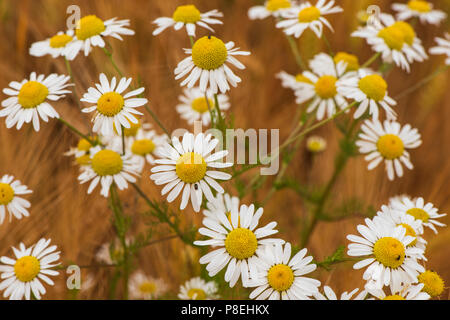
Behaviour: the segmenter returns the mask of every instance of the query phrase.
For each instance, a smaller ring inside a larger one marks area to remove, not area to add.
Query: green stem
[[[126,152],[125,139],[125,129],[122,125],[121,131],[122,145],[122,153],[124,156]]]
[[[109,50],[104,47],[103,46],[103,50],[109,59],[111,63],[116,71],[120,76],[121,77],[123,77],[123,74],[116,64],[112,56],[112,54]]]
[[[191,36],[189,36],[190,41],[191,45],[192,48],[194,44],[194,42],[195,42],[193,37]]]
[[[73,126],[63,119],[62,118],[58,118],[58,120],[66,126],[73,132],[82,138],[86,139],[93,147],[95,144],[95,142],[90,139],[87,135],[85,135],[78,130]]]
[[[322,38],[326,45],[330,55],[333,57],[335,55],[332,48],[330,43],[328,39],[325,35],[325,33],[322,33]]]
[[[306,70],[307,69],[304,63],[300,53],[298,49],[297,43],[296,43],[295,39],[288,35],[286,36],[290,45],[292,51],[294,55],[296,62],[298,65],[302,70]]]
[[[162,124],[159,120],[157,116],[154,113],[148,106],[149,105],[145,105],[144,107],[146,110],[152,117],[157,124],[164,132],[168,137],[170,141],[171,139],[171,137],[169,132]]]
[[[377,52],[360,67],[361,69],[364,68],[369,67],[372,63],[376,61],[377,58],[381,56],[381,53],[379,52]]]

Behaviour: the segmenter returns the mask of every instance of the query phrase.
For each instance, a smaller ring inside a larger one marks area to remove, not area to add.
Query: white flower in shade
[[[118,18],[114,18],[104,21],[95,15],[88,15],[77,21],[77,25],[75,31],[75,37],[73,41],[67,45],[66,53],[66,57],[70,60],[74,59],[81,49],[86,57],[89,54],[93,47],[99,47],[104,48],[105,44],[104,37],[112,37],[123,41],[121,35],[134,35],[134,31],[127,28],[129,25],[129,19],[121,20],[115,20]]]
[[[192,5],[186,5],[178,6],[174,12],[172,17],[161,17],[154,20],[153,23],[157,25],[157,30],[156,28],[153,32],[154,37],[159,34],[169,27],[174,27],[175,30],[179,30],[185,25],[187,33],[190,36],[195,37],[196,33],[196,25],[207,29],[212,32],[215,31],[207,24],[222,24],[222,21],[215,18],[224,17],[222,13],[215,9],[202,14],[196,7],[197,6],[190,4]]]
[[[51,269],[59,265],[60,252],[54,252],[57,248],[56,245],[49,246],[51,240],[41,239],[35,244],[28,248],[21,242],[18,249],[12,247],[16,260],[5,256],[0,257],[0,269],[2,282],[0,284],[0,290],[4,290],[3,297],[9,297],[10,300],[20,300],[24,298],[30,301],[32,293],[35,299],[41,300],[41,295],[46,294],[46,290],[41,281],[53,287],[54,283],[48,276],[55,276],[60,273]]]
[[[433,47],[429,50],[430,54],[439,55],[443,54],[447,56],[446,61],[445,60],[446,65],[450,65],[450,33],[446,33],[444,38],[435,37],[435,41],[437,42],[437,46]]]
[[[180,79],[189,74],[179,85],[191,88],[199,81],[199,89],[204,92],[209,89],[215,95],[219,89],[222,94],[231,89],[229,83],[234,87],[242,80],[234,74],[232,70],[228,67],[227,63],[234,65],[237,69],[245,69],[245,66],[234,57],[236,55],[249,55],[251,52],[243,51],[239,51],[239,48],[234,48],[234,42],[231,41],[225,44],[222,40],[213,36],[206,36],[197,40],[192,47],[192,49],[184,49],[189,56],[180,62],[174,72],[176,76],[176,80]]]
[[[200,277],[196,277],[189,280],[184,284],[180,286],[180,291],[177,298],[184,300],[210,300],[217,299],[220,297],[217,295],[218,287],[215,281],[211,281],[207,282]]]
[[[209,91],[206,95],[200,88],[195,88],[189,89],[187,88],[183,90],[184,94],[179,96],[180,104],[175,107],[177,111],[183,119],[187,120],[189,124],[193,124],[196,121],[201,121],[203,125],[209,125],[211,118],[210,110],[217,112],[213,95]],[[228,110],[230,106],[228,96],[224,94],[218,94],[217,97],[219,104],[219,108],[221,111]]]
[[[242,204],[239,211],[232,209],[230,217],[222,212],[217,212],[218,220],[207,217],[203,219],[203,224],[206,228],[200,228],[199,233],[212,239],[201,241],[195,241],[194,245],[203,246],[221,247],[199,258],[200,264],[207,264],[206,269],[211,277],[219,273],[222,269],[226,268],[224,279],[232,288],[241,277],[244,288],[249,285],[249,279],[257,277],[258,263],[257,253],[263,246],[278,243],[285,243],[282,239],[265,238],[278,232],[272,228],[276,228],[277,222],[272,222],[263,227],[256,229],[263,212],[263,208],[259,208],[256,212],[253,204],[248,206]]]
[[[220,221],[219,220],[218,213],[224,213],[229,217],[232,210],[238,211],[239,207],[240,201],[238,197],[232,196],[226,193],[225,194],[217,193],[213,201],[207,201],[206,208],[203,212],[206,217]]]
[[[305,30],[309,28],[316,34],[318,38],[322,38],[323,25],[327,26],[332,32],[333,30],[331,25],[324,16],[330,14],[342,12],[342,8],[338,6],[334,6],[335,2],[336,1],[332,0],[326,3],[326,0],[318,0],[316,4],[312,5],[308,1],[281,12],[282,20],[276,24],[276,28],[282,28],[287,35],[292,35],[297,38],[301,36]]]
[[[436,226],[442,227],[446,225],[436,220],[443,217],[447,215],[446,213],[440,214],[438,213],[438,209],[434,207],[433,203],[425,203],[424,199],[420,197],[415,199],[411,199],[408,197],[404,197],[399,201],[393,201],[390,206],[395,210],[405,213],[413,217],[417,220],[422,222],[422,226],[420,228],[420,232],[423,232],[423,226],[427,227],[431,229],[437,234]]]
[[[120,239],[116,238],[110,243],[105,243],[101,245],[100,249],[96,252],[95,258],[98,262],[107,264],[108,265],[120,263],[123,258],[124,251]],[[133,237],[126,237],[125,242],[128,247],[133,241]]]
[[[108,196],[110,187],[114,182],[120,191],[128,188],[128,182],[134,183],[136,180],[135,176],[139,175],[139,165],[133,157],[129,154],[122,155],[118,150],[102,149],[99,145],[90,149],[90,166],[85,168],[78,178],[81,184],[91,181],[87,193],[90,194],[100,182],[101,188],[100,194],[107,198]]]
[[[377,288],[372,288],[368,287],[366,288],[369,293],[376,298],[380,300],[430,300],[430,295],[422,291],[424,284],[420,284],[414,285],[408,284],[403,286],[398,290],[394,291],[393,292],[391,288],[391,295],[387,295],[383,289]]]
[[[142,87],[131,91],[122,96],[122,94],[130,85],[132,78],[121,78],[118,85],[114,76],[109,84],[109,82],[105,74],[101,73],[99,77],[101,84],[96,84],[96,88],[92,87],[84,94],[81,101],[96,104],[96,105],[82,109],[82,112],[87,113],[95,111],[93,131],[101,134],[105,136],[114,135],[114,128],[120,136],[123,128],[121,127],[130,128],[132,123],[138,123],[138,119],[133,114],[143,115],[136,108],[145,105],[148,101],[146,98],[135,98],[146,90]]]
[[[253,20],[260,19],[264,19],[270,16],[277,18],[279,18],[284,10],[291,8],[292,4],[290,0],[267,0],[263,6],[255,6],[251,7],[248,11],[248,15],[249,19]]]
[[[258,268],[257,276],[251,279],[250,287],[258,287],[250,293],[250,299],[265,300],[310,300],[312,296],[318,294],[318,288],[321,283],[317,280],[304,276],[314,271],[317,267],[312,261],[314,257],[310,256],[305,257],[308,249],[304,248],[291,258],[291,247],[290,243],[285,243],[284,247],[279,243],[274,245],[268,245],[257,251],[258,259],[256,263]]]
[[[315,299],[318,300],[364,300],[368,293],[364,290],[362,290],[356,297],[352,297],[359,291],[359,287],[350,292],[343,292],[339,298],[338,297],[335,293],[332,288],[328,286],[324,286],[324,295],[319,292],[314,295]]]
[[[425,270],[417,261],[423,254],[423,250],[419,248],[409,246],[410,243],[414,241],[414,237],[406,236],[406,228],[399,226],[394,228],[389,224],[384,223],[383,219],[365,219],[366,225],[358,225],[357,230],[363,237],[348,234],[347,239],[352,242],[348,246],[348,255],[362,257],[364,259],[354,264],[353,269],[359,269],[367,267],[363,275],[363,279],[366,280],[371,287],[381,288],[390,284],[394,291],[400,290],[402,284],[411,283],[417,283],[417,276]]]
[[[56,101],[65,96],[64,93],[69,93],[72,91],[64,89],[71,85],[67,83],[70,78],[69,76],[53,74],[46,76],[42,74],[38,76],[33,71],[30,75],[30,80],[26,79],[20,82],[14,81],[9,83],[9,88],[3,89],[3,92],[10,97],[2,101],[1,105],[4,109],[0,110],[0,117],[6,117],[6,127],[11,129],[15,124],[17,129],[21,128],[23,124],[32,122],[35,131],[39,131],[40,127],[39,117],[45,122],[50,118],[59,118],[59,115],[53,107],[48,101]]]
[[[32,190],[29,190],[27,186],[23,185],[19,180],[14,180],[14,177],[9,175],[4,175],[0,180],[0,224],[2,224],[8,211],[10,220],[11,222],[12,215],[19,220],[23,217],[28,217],[29,213],[27,209],[31,206],[30,202],[19,196],[32,193]]]
[[[183,137],[182,142],[176,137],[172,137],[172,146],[168,142],[159,149],[159,154],[162,159],[155,160],[156,166],[151,169],[152,174],[150,177],[158,185],[166,184],[162,191],[162,196],[168,193],[167,200],[169,203],[173,201],[182,193],[182,198],[180,206],[181,211],[185,209],[190,199],[195,212],[199,212],[204,193],[208,201],[214,201],[214,197],[211,191],[211,187],[219,193],[223,193],[224,189],[214,180],[227,180],[231,178],[230,174],[224,172],[213,170],[208,170],[208,168],[224,168],[232,166],[232,163],[228,163],[220,162],[223,157],[227,156],[228,150],[223,150],[215,153],[211,153],[218,143],[218,139],[212,139],[210,134],[206,136],[202,133],[195,135],[186,132]]]
[[[433,5],[431,2],[419,0],[411,0],[406,4],[395,3],[391,6],[393,10],[398,12],[396,18],[399,20],[406,20],[416,17],[420,19],[421,23],[428,23],[436,25],[439,25],[441,21],[446,19],[447,15],[445,12],[438,10],[433,10]]]
[[[311,152],[312,153],[319,153],[325,150],[327,146],[327,143],[325,139],[319,136],[311,136],[307,138],[306,142],[307,150]]]
[[[422,143],[420,134],[417,129],[413,128],[408,124],[402,127],[398,122],[385,120],[383,124],[377,121],[366,120],[361,127],[362,131],[359,135],[359,140],[355,141],[360,153],[368,155],[364,159],[369,162],[368,170],[372,170],[384,161],[389,180],[394,180],[395,176],[403,177],[403,169],[402,164],[412,171],[413,167],[407,149],[413,149],[419,147]]]
[[[398,117],[392,107],[398,104],[388,94],[388,86],[386,81],[382,77],[382,76],[367,69],[361,69],[357,72],[351,72],[343,79],[338,82],[337,87],[338,92],[346,98],[354,100],[360,104],[354,114],[355,119],[362,117],[367,110],[374,120],[379,119],[379,107],[384,109],[389,120],[394,120]]]
[[[65,32],[59,32],[52,37],[45,40],[36,42],[32,44],[29,50],[30,55],[34,56],[41,57],[48,54],[55,58],[62,56],[70,56],[71,60],[75,57],[68,52],[68,46],[74,38],[74,30],[69,30]]]
[[[371,45],[373,50],[380,53],[383,61],[390,63],[394,62],[395,64],[410,73],[410,64],[415,61],[422,62],[428,57],[421,43],[421,40],[417,37],[415,32],[411,25],[403,21],[396,21],[390,14],[381,13],[379,16],[380,20],[376,20],[372,23],[365,26],[352,33],[353,37],[365,38],[368,44]]]
[[[129,289],[130,299],[138,300],[140,299],[149,300],[156,299],[167,291],[168,287],[164,280],[157,278],[151,277],[147,275],[141,271],[138,271],[130,276],[128,287]]]

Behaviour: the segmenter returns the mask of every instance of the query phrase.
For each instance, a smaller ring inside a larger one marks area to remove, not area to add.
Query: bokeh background
[[[106,299],[112,270],[98,266],[95,256],[101,245],[112,240],[114,233],[107,201],[96,191],[91,195],[86,194],[87,186],[77,183],[78,169],[64,153],[79,140],[56,120],[42,126],[36,134],[28,124],[18,132],[15,128],[7,130],[2,117],[0,123],[0,175],[12,174],[35,192],[27,198],[32,204],[30,218],[3,223],[0,227],[0,255],[12,255],[11,247],[23,242],[29,246],[42,237],[50,238],[61,249],[63,265],[74,263],[84,267],[81,275],[93,274],[96,285],[81,298]],[[66,7],[75,3],[80,6],[82,15],[95,14],[105,20],[114,17],[130,19],[135,36],[125,37],[124,41],[111,40],[115,60],[126,75],[142,81],[150,106],[170,131],[182,127],[191,129],[178,116],[175,109],[181,89],[173,76],[173,70],[184,55],[182,49],[190,46],[185,31],[167,30],[157,37],[152,36],[152,20],[161,16],[171,16],[175,7],[188,2],[175,0],[129,1],[2,0],[0,4],[0,87],[4,89],[10,81],[24,79],[33,71],[40,73],[66,73],[63,59],[30,57],[28,50],[32,43],[52,36],[66,27]],[[382,166],[370,172],[366,169],[367,163],[360,157],[351,159],[333,190],[331,202],[356,197],[375,208],[387,203],[389,197],[404,193],[423,197],[445,212],[450,210],[450,152],[448,148],[450,139],[450,107],[449,72],[442,74],[414,93],[401,99],[396,109],[401,123],[410,123],[422,133],[423,145],[410,153],[416,169],[407,172],[403,178],[389,182]],[[246,10],[263,1],[247,0],[193,0],[194,4],[203,12],[216,8],[224,13],[224,25],[215,27],[216,34],[225,41],[234,40],[239,47],[252,52],[251,56],[241,58],[247,69],[237,73],[244,81],[229,93],[236,126],[242,128],[280,128],[281,141],[287,137],[296,108],[292,91],[283,88],[275,76],[281,69],[293,74],[299,71],[283,33],[274,27],[274,20],[249,21]],[[166,281],[174,297],[181,283],[200,272],[199,251],[184,244],[177,238],[143,248],[134,262],[135,268]],[[345,13],[329,16],[336,32],[324,31],[335,51],[347,51],[358,55],[362,63],[373,55],[363,40],[350,38],[350,34],[358,25],[356,13],[371,4],[376,4],[389,13],[392,1],[336,0]],[[333,160],[338,148],[337,141],[342,136],[332,123],[314,132],[328,139],[328,148],[312,162],[303,146],[296,155],[288,173],[291,177],[319,186],[328,180],[333,170]],[[298,244],[302,219],[304,215],[302,199],[293,191],[284,190],[275,194],[267,204],[262,221],[266,223],[273,220],[279,223],[279,237]],[[320,222],[315,229],[307,246],[318,262],[333,253],[338,246],[347,244],[346,234],[356,233],[356,224],[363,222],[360,211],[352,216],[337,222]],[[96,81],[100,72],[115,75],[114,70],[101,49],[95,48],[88,58],[80,54],[72,64],[79,96]],[[425,237],[428,242],[426,267],[436,271],[450,284],[450,228],[440,228],[438,236],[427,231]],[[390,96],[395,96],[428,75],[443,64],[443,58],[433,56],[425,62],[413,64],[410,75],[396,68],[388,76]],[[352,270],[352,262],[335,265],[330,272],[320,269],[313,275],[339,293],[363,286],[362,272]],[[55,103],[59,115],[87,133],[86,122],[72,96]],[[149,225],[142,213],[144,206],[134,203],[134,194],[129,190],[120,194],[127,201],[126,212],[134,218],[130,235],[146,230]],[[415,29],[427,49],[433,45],[435,36],[440,36],[450,27],[448,22],[438,27],[418,24]],[[327,47],[308,31],[299,42],[301,53],[306,60]],[[67,276],[63,269],[54,286],[49,288],[45,299],[65,299],[70,297],[65,285]],[[149,180],[149,167],[145,168],[141,185],[150,198],[160,198],[160,189]],[[187,209],[180,218],[185,222],[200,225],[202,215]],[[154,240],[172,234],[166,226],[160,226],[155,231]],[[433,1],[437,7],[450,13],[450,0]],[[262,200],[270,187],[270,181],[255,195]],[[205,31],[198,27],[197,36],[206,35]],[[235,298],[248,298],[237,291]],[[247,196],[243,202],[250,203],[253,196]],[[447,299],[449,294],[447,289],[441,298]],[[180,202],[176,201],[172,208],[176,209]],[[448,225],[450,217],[442,219]],[[251,174],[243,178],[250,180]],[[153,123],[147,114],[147,121]]]

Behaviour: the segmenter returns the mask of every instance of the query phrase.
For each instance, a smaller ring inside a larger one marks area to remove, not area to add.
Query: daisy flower
[[[18,249],[12,247],[16,260],[5,256],[0,257],[0,269],[2,282],[0,284],[0,290],[4,290],[3,297],[9,297],[10,300],[20,300],[25,297],[26,300],[31,300],[31,292],[35,298],[40,300],[42,295],[46,293],[46,289],[41,282],[42,281],[49,285],[53,286],[54,282],[48,276],[58,276],[59,272],[50,269],[59,265],[60,252],[54,252],[57,248],[55,245],[49,246],[51,240],[41,239],[35,244],[28,248],[21,242]]]
[[[157,278],[151,277],[147,275],[141,271],[138,271],[130,276],[128,287],[129,289],[130,299],[138,300],[139,299],[149,300],[156,299],[166,292],[168,288],[167,284],[161,279]]]
[[[311,136],[307,138],[306,142],[307,150],[311,152],[312,153],[319,153],[325,150],[327,146],[327,143],[325,139],[319,136]]]
[[[14,180],[14,177],[9,175],[4,175],[0,180],[0,224],[2,224],[5,218],[6,210],[8,211],[11,222],[12,215],[19,220],[23,217],[28,217],[29,213],[27,209],[31,206],[30,202],[19,196],[32,193],[32,190],[29,190],[27,186],[21,184],[20,180]]]
[[[87,113],[95,111],[93,131],[106,136],[114,134],[114,127],[120,137],[122,130],[122,126],[126,128],[130,128],[132,123],[137,123],[138,119],[133,114],[143,115],[142,113],[134,109],[148,103],[148,100],[144,98],[135,98],[144,91],[143,87],[131,91],[124,95],[121,94],[130,86],[132,78],[121,78],[116,88],[116,79],[114,76],[109,84],[106,74],[101,73],[99,77],[100,84],[95,83],[97,88],[91,87],[83,96],[81,101],[96,104],[96,105],[82,109],[82,112]]]
[[[429,50],[430,54],[439,55],[443,54],[448,56],[447,57],[446,62],[445,60],[446,65],[450,65],[450,33],[445,33],[445,38],[441,38],[437,37],[435,39],[438,45],[434,47]]]
[[[423,284],[413,285],[409,284],[401,287],[400,290],[393,292],[391,288],[391,295],[386,295],[383,289],[373,288],[367,288],[367,291],[373,296],[380,300],[429,300],[430,296],[426,293],[422,291],[424,286]]]
[[[396,18],[399,20],[407,20],[416,17],[420,19],[421,23],[428,23],[436,25],[439,25],[441,21],[446,19],[447,15],[445,12],[438,10],[433,10],[433,5],[431,2],[419,0],[411,0],[406,4],[395,3],[391,6],[393,10],[398,12]]]
[[[239,48],[234,48],[234,42],[231,41],[225,44],[222,40],[213,36],[206,36],[197,40],[192,47],[192,49],[183,49],[189,56],[180,62],[174,72],[176,76],[176,80],[180,79],[189,74],[179,85],[191,88],[199,81],[199,87],[202,92],[206,92],[209,89],[214,95],[219,91],[224,93],[230,89],[229,83],[234,87],[242,80],[234,74],[232,70],[228,67],[227,63],[234,65],[237,69],[245,69],[245,66],[237,60],[234,56],[239,55],[249,55],[251,52],[243,51],[239,51]]]
[[[153,130],[148,130],[140,129],[135,137],[129,137],[125,139],[127,147],[136,160],[139,166],[143,169],[145,162],[153,165],[155,162],[155,156],[157,156],[159,148],[166,143],[167,139],[166,135],[159,135]]]
[[[431,270],[426,270],[425,272],[421,273],[418,277],[418,281],[424,285],[422,291],[428,294],[431,298],[438,297],[442,294],[445,289],[445,284],[443,279],[435,272]]]
[[[70,44],[74,38],[74,30],[69,30],[65,32],[60,31],[52,37],[45,40],[36,42],[32,44],[29,50],[29,54],[33,56],[41,57],[48,54],[55,58],[62,56],[66,57],[69,60],[73,60],[75,57],[73,51],[68,50]]]
[[[219,297],[217,294],[218,288],[217,283],[213,281],[207,282],[200,277],[196,277],[189,280],[184,284],[180,286],[180,291],[177,298],[184,300],[209,300],[218,299]]]
[[[301,73],[294,75],[289,74],[284,71],[282,71],[277,74],[276,73],[276,77],[280,79],[282,83],[282,86],[285,88],[291,89],[295,91],[296,90],[300,87],[302,83],[312,84],[312,81]]]
[[[361,127],[362,131],[359,135],[359,140],[355,141],[360,153],[367,154],[364,160],[369,161],[368,170],[372,170],[376,167],[384,160],[387,173],[389,180],[394,180],[395,176],[403,177],[403,169],[402,164],[412,171],[413,167],[407,149],[413,149],[418,147],[422,144],[421,136],[415,128],[414,129],[408,124],[402,127],[398,122],[385,120],[383,124],[377,121],[366,120]]]
[[[382,13],[379,15],[380,21],[376,20],[376,23],[370,24],[360,28],[356,31],[352,33],[353,37],[365,38],[368,44],[371,45],[373,50],[380,53],[383,61],[390,63],[394,62],[395,64],[410,73],[410,64],[416,61],[421,62],[428,58],[419,38],[417,37],[415,32],[411,25],[403,21],[395,21],[392,15]]]
[[[1,105],[4,109],[0,110],[0,117],[6,117],[6,127],[10,128],[14,126],[19,130],[23,124],[32,122],[35,131],[39,131],[40,127],[39,117],[45,122],[50,118],[59,118],[59,115],[47,100],[56,101],[65,96],[65,94],[72,92],[64,89],[72,84],[66,83],[70,80],[70,76],[51,74],[45,78],[44,74],[37,76],[35,72],[30,73],[30,80],[26,79],[20,82],[14,81],[9,83],[9,88],[3,89],[3,92],[10,97],[2,101]]]
[[[207,201],[207,209],[203,210],[204,215],[209,218],[218,220],[217,212],[225,213],[229,217],[232,210],[238,211],[240,202],[239,198],[235,196],[231,196],[227,193],[222,194],[218,192],[214,198],[214,201]]]
[[[119,239],[116,237],[112,243],[106,243],[102,244],[100,248],[95,255],[95,259],[99,262],[104,263],[109,265],[119,263],[123,257],[123,248],[121,243]],[[125,240],[127,247],[133,242],[133,238],[127,236]]]
[[[276,228],[277,222],[272,222],[263,227],[256,229],[263,212],[263,208],[259,208],[255,213],[255,207],[253,204],[249,206],[241,205],[240,210],[232,209],[230,217],[222,212],[217,212],[218,220],[207,218],[203,219],[203,227],[199,229],[199,233],[212,239],[201,241],[195,241],[194,244],[200,246],[210,246],[219,248],[203,256],[199,260],[200,264],[207,264],[206,269],[211,277],[219,273],[222,269],[226,268],[224,280],[229,283],[230,287],[234,286],[241,276],[244,288],[249,285],[249,279],[257,277],[257,273],[260,263],[258,262],[257,253],[263,246],[278,243],[284,243],[282,239],[265,238],[278,232],[272,228]]]
[[[264,19],[270,16],[272,16],[276,18],[280,18],[283,11],[292,7],[292,4],[290,0],[267,0],[263,6],[255,6],[251,7],[248,11],[248,15],[249,19],[253,20],[260,19]]]
[[[355,55],[345,52],[340,51],[342,52],[337,52],[335,56],[333,58],[334,62],[337,66],[337,64],[342,61],[342,62],[346,63],[346,68],[345,72],[350,72],[359,70],[360,68],[359,58]]]
[[[380,219],[365,219],[366,225],[358,225],[357,230],[363,237],[348,234],[347,239],[352,242],[348,246],[348,250],[347,255],[352,256],[362,257],[364,259],[354,264],[353,269],[359,269],[367,267],[363,275],[363,279],[367,281],[371,287],[381,288],[388,285],[396,292],[400,290],[402,283],[416,283],[418,275],[425,270],[416,260],[423,255],[423,251],[419,248],[408,246],[415,238],[406,235],[406,228],[399,226],[394,228],[390,225],[385,223]]]
[[[169,27],[174,27],[175,30],[180,30],[184,25],[189,36],[195,37],[196,33],[196,25],[207,29],[212,32],[215,31],[207,24],[222,24],[222,21],[215,18],[224,17],[222,13],[215,9],[207,12],[206,13],[202,13],[197,9],[195,5],[181,5],[183,6],[178,6],[171,17],[161,17],[154,20],[153,23],[157,25],[157,30],[156,28],[153,32],[154,37],[159,34]]]
[[[204,193],[208,201],[215,201],[210,188],[211,187],[221,194],[225,191],[214,179],[227,180],[231,178],[230,174],[219,171],[211,170],[207,168],[224,168],[232,166],[232,163],[218,162],[227,155],[229,151],[225,150],[210,154],[220,141],[212,138],[210,134],[206,136],[202,133],[195,135],[186,132],[182,138],[182,142],[176,137],[172,137],[172,145],[166,143],[160,148],[159,153],[162,159],[155,160],[156,166],[151,169],[152,174],[150,177],[158,185],[166,184],[161,192],[162,196],[168,193],[167,200],[169,203],[176,199],[178,195],[182,192],[182,198],[180,206],[181,211],[185,209],[190,199],[195,212],[199,212]]]
[[[122,155],[117,150],[106,149],[102,149],[99,145],[90,149],[90,166],[83,171],[78,178],[81,185],[91,180],[87,193],[90,194],[100,182],[101,188],[100,194],[107,198],[108,196],[110,187],[114,182],[121,191],[128,187],[128,182],[134,183],[136,180],[135,176],[139,175],[139,166],[134,158],[130,154]]]
[[[315,299],[318,300],[352,300],[352,298],[359,290],[359,288],[357,288],[350,292],[343,292],[339,299],[337,296],[333,290],[333,289],[328,286],[324,286],[324,295],[319,292],[314,295]],[[353,300],[364,300],[367,294],[366,290],[362,290],[357,296],[353,298]]]
[[[283,20],[277,23],[275,27],[284,29],[284,33],[288,35],[292,35],[297,38],[301,36],[305,30],[309,28],[316,34],[318,38],[322,38],[323,25],[327,26],[332,32],[333,30],[331,25],[324,16],[330,14],[342,12],[342,8],[338,6],[334,6],[335,2],[336,1],[332,0],[326,3],[326,0],[318,0],[315,6],[308,1],[300,4],[299,6],[295,6],[287,10],[283,10],[281,13]]]
[[[393,201],[391,205],[393,209],[407,214],[413,216],[417,220],[422,222],[421,230],[419,231],[423,232],[423,226],[427,227],[431,229],[437,234],[436,226],[442,227],[446,225],[436,220],[436,219],[441,218],[447,215],[446,213],[440,214],[438,213],[438,209],[434,207],[433,203],[425,203],[424,199],[420,197],[416,199],[410,199],[409,197],[405,197],[400,201]]]
[[[74,156],[76,165],[79,165],[81,170],[85,169],[86,167],[90,165],[91,158],[90,157],[89,152],[90,150],[93,146],[89,141],[83,138],[80,138],[76,147],[71,147],[68,151],[63,154],[66,156]],[[100,141],[99,137],[90,137],[93,141],[96,146]]]

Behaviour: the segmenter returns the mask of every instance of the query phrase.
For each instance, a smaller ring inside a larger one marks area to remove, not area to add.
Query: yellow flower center
[[[47,97],[49,93],[48,88],[44,85],[36,81],[29,81],[23,85],[20,90],[18,96],[18,101],[20,105],[24,108],[34,108],[44,102]]]
[[[11,202],[14,196],[14,189],[8,184],[4,183],[0,183],[0,205],[6,205]]]
[[[379,31],[378,36],[384,40],[386,44],[390,49],[400,51],[403,47],[404,43],[407,43],[408,45],[412,45],[414,41],[416,35],[411,25],[407,23],[402,21],[398,21],[390,26],[383,29]]]
[[[122,128],[123,131],[125,136],[128,137],[135,137],[138,131],[141,127],[141,122],[139,119],[137,124],[132,122],[127,118],[128,123],[130,124],[130,128]],[[115,133],[118,134],[117,130],[114,123],[113,124],[113,128]]]
[[[19,280],[23,282],[28,282],[32,280],[39,274],[40,270],[40,263],[38,259],[32,256],[25,256],[17,260],[14,266],[14,271],[17,278]]]
[[[84,155],[76,158],[75,160],[78,165],[89,165],[91,161],[90,156],[87,154]]]
[[[124,101],[123,97],[119,94],[115,92],[109,92],[104,94],[99,98],[99,99],[97,103],[97,108],[98,112],[108,117],[112,117],[116,115],[122,110],[124,105]]]
[[[218,68],[223,65],[227,58],[228,54],[227,49],[223,41],[213,36],[206,36],[201,38],[195,42],[192,48],[192,58],[195,65],[200,68],[206,70],[213,70]]]
[[[177,22],[190,23],[194,23],[198,22],[201,18],[201,14],[199,10],[193,5],[185,5],[177,7],[173,15],[173,20]]]
[[[405,228],[406,230],[405,236],[411,236],[415,238],[408,246],[412,246],[416,245],[417,241],[417,235],[415,231],[410,225],[403,223],[402,223],[397,226],[401,226]]]
[[[406,22],[402,21],[399,21],[395,23],[394,26],[403,32],[404,40],[408,45],[412,45],[416,36],[416,34],[414,30],[410,24]]]
[[[377,143],[377,148],[379,152],[385,159],[390,160],[396,159],[403,155],[404,149],[404,145],[401,139],[397,135],[391,134],[387,134],[380,137]]]
[[[139,287],[140,292],[144,293],[145,294],[151,294],[155,292],[156,290],[156,284],[152,282],[143,282]]]
[[[405,258],[405,249],[402,243],[398,240],[394,238],[390,237],[383,237],[377,241],[374,245],[373,251],[375,256],[376,260],[382,264],[386,267],[395,268],[399,267],[403,262]]]
[[[91,147],[92,146],[89,141],[83,138],[81,139],[80,139],[78,143],[77,148],[80,151],[88,151]]]
[[[153,152],[155,148],[155,146],[154,142],[150,139],[141,139],[133,142],[131,149],[132,153],[136,154],[137,155],[144,156],[148,154]]]
[[[412,10],[423,13],[426,13],[431,11],[431,5],[426,1],[416,0],[412,0],[408,2],[408,7]]]
[[[302,74],[300,73],[301,74],[297,74],[295,78],[297,82],[300,82],[312,84],[314,83],[308,78]]]
[[[199,154],[193,152],[189,152],[184,154],[177,160],[176,165],[176,173],[179,178],[186,183],[195,183],[200,181],[205,176],[207,167],[206,163],[203,157]]]
[[[329,99],[334,97],[337,93],[336,84],[337,78],[333,76],[327,75],[326,75],[319,78],[315,85],[315,91],[320,98],[325,99]]]
[[[208,111],[208,102],[212,110],[214,108],[214,104],[212,100],[208,98],[208,100],[205,99],[207,98],[201,97],[200,97],[193,100],[191,106],[193,110],[199,113],[203,113]]]
[[[288,266],[284,264],[279,264],[274,266],[269,269],[267,278],[270,286],[274,289],[280,292],[284,291],[290,288],[294,280],[294,274],[292,269]]]
[[[346,71],[354,71],[358,70],[360,66],[358,57],[356,55],[345,53],[347,52],[338,52],[334,57],[334,61],[337,65],[340,61],[343,61],[347,63],[347,66]]]
[[[386,95],[387,89],[387,83],[380,75],[375,74],[371,75],[363,77],[365,78],[360,79],[358,85],[361,91],[370,99],[375,101],[379,101],[383,100]]]
[[[101,34],[106,29],[104,24],[103,21],[96,16],[94,15],[89,15],[80,19],[78,22],[76,30],[76,37],[80,40],[85,40],[93,36]]]
[[[65,47],[67,43],[69,43],[73,39],[70,35],[64,34],[59,34],[61,35],[56,35],[51,38],[50,41],[50,46],[53,48],[58,48]]]
[[[190,289],[187,294],[190,299],[197,300],[204,300],[206,299],[206,295],[205,291],[201,289],[193,288],[194,289]]]
[[[424,210],[419,208],[412,208],[408,210],[407,209],[406,213],[412,216],[417,220],[422,220],[423,222],[427,222],[429,218],[429,217],[428,213]]]
[[[257,248],[257,239],[255,235],[251,230],[243,228],[237,228],[230,232],[227,236],[225,243],[225,247],[228,253],[233,257],[240,260],[249,258],[249,257],[253,256]]]
[[[388,295],[390,296],[386,296],[386,297],[382,299],[385,300],[404,300],[406,299],[399,295]]]
[[[308,7],[301,10],[298,15],[298,21],[301,23],[309,23],[313,21],[318,20],[321,15],[320,11],[317,7],[313,6],[309,7]]]
[[[422,290],[423,291],[427,293],[432,297],[436,297],[441,295],[444,290],[444,282],[443,280],[437,273],[430,270],[427,270],[418,276],[418,280],[419,282],[424,284],[424,286]]]
[[[117,174],[121,172],[123,167],[123,161],[121,157],[117,152],[110,150],[105,149],[100,151],[96,153],[92,159],[92,168],[97,175],[102,176],[111,176]]]
[[[266,9],[273,12],[282,9],[290,8],[291,6],[291,4],[289,0],[269,0],[266,5]]]
[[[317,153],[323,151],[325,146],[324,147],[324,143],[322,141],[314,139],[312,139],[307,142],[307,148],[310,152]]]

